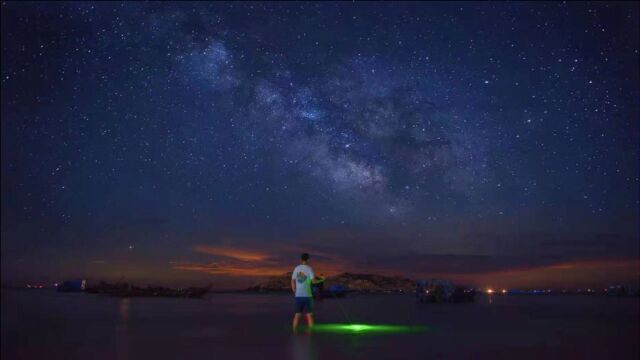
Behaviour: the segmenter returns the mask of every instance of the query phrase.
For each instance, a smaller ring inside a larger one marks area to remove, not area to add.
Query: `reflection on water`
[[[316,349],[314,347],[313,337],[308,333],[301,333],[292,335],[291,348],[291,356],[292,360],[313,360],[317,359]]]
[[[120,300],[119,308],[120,322],[126,324],[128,320],[129,314],[130,299],[129,298],[125,298]]]
[[[455,359],[535,358],[560,358],[564,360],[576,358],[638,358],[639,300],[588,296],[563,297],[549,296],[481,296],[475,304],[417,304],[414,297],[397,295],[355,295],[342,299],[318,301],[314,313],[318,324],[344,323],[347,314],[352,323],[349,332],[336,331],[291,335],[291,297],[282,295],[212,294],[204,300],[143,298],[123,299],[85,294],[14,291],[2,290],[1,336],[2,359],[106,359],[252,359],[408,359],[429,357]],[[368,332],[360,324],[384,324],[429,328],[421,332]]]
[[[128,332],[129,309],[130,305],[130,298],[125,298],[120,300],[119,307],[119,320],[116,326],[116,334],[115,341],[117,358],[125,360],[129,359],[129,350],[130,346]]]

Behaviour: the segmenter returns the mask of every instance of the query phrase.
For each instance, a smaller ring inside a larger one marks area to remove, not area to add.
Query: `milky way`
[[[225,245],[271,253],[274,267],[289,261],[272,253],[304,248],[323,255],[325,260],[372,270],[406,266],[435,271],[424,264],[463,262],[469,272],[547,266],[559,263],[637,258],[638,246],[638,4],[572,3],[417,4],[99,3],[2,3],[2,279],[68,275],[78,270],[86,275],[172,278],[198,273],[179,270],[213,262],[217,268],[234,257],[209,258],[201,246]]]

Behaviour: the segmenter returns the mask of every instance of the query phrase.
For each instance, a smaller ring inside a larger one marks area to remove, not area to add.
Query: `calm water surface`
[[[635,298],[611,298],[600,296],[506,296],[482,297],[474,304],[416,304],[412,296],[390,295],[356,295],[340,300],[331,299],[316,302],[317,322],[352,322],[427,326],[429,330],[418,334],[373,335],[367,334],[291,334],[292,297],[283,295],[213,294],[202,300],[180,299],[122,299],[86,294],[64,294],[47,291],[2,290],[2,318],[1,323],[2,359],[252,359],[472,359],[525,358],[637,359],[639,354],[639,300]]]

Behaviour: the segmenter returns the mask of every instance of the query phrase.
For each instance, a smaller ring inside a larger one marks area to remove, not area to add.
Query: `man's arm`
[[[313,272],[311,275],[311,283],[314,284],[320,283],[324,281],[324,277],[322,276],[316,276]]]
[[[294,279],[292,277],[291,282],[291,287],[294,294],[296,291],[296,284]]]

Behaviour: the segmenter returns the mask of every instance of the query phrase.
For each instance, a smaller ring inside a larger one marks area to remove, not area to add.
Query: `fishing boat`
[[[71,280],[65,281],[61,284],[57,285],[57,291],[62,292],[82,292],[86,290],[86,286],[87,282],[85,279],[80,279],[76,280]]]
[[[321,299],[328,298],[344,298],[348,290],[347,286],[340,284],[334,284],[330,286],[326,289],[324,287],[324,281],[319,281],[319,282],[312,284],[312,289],[313,297]]]

